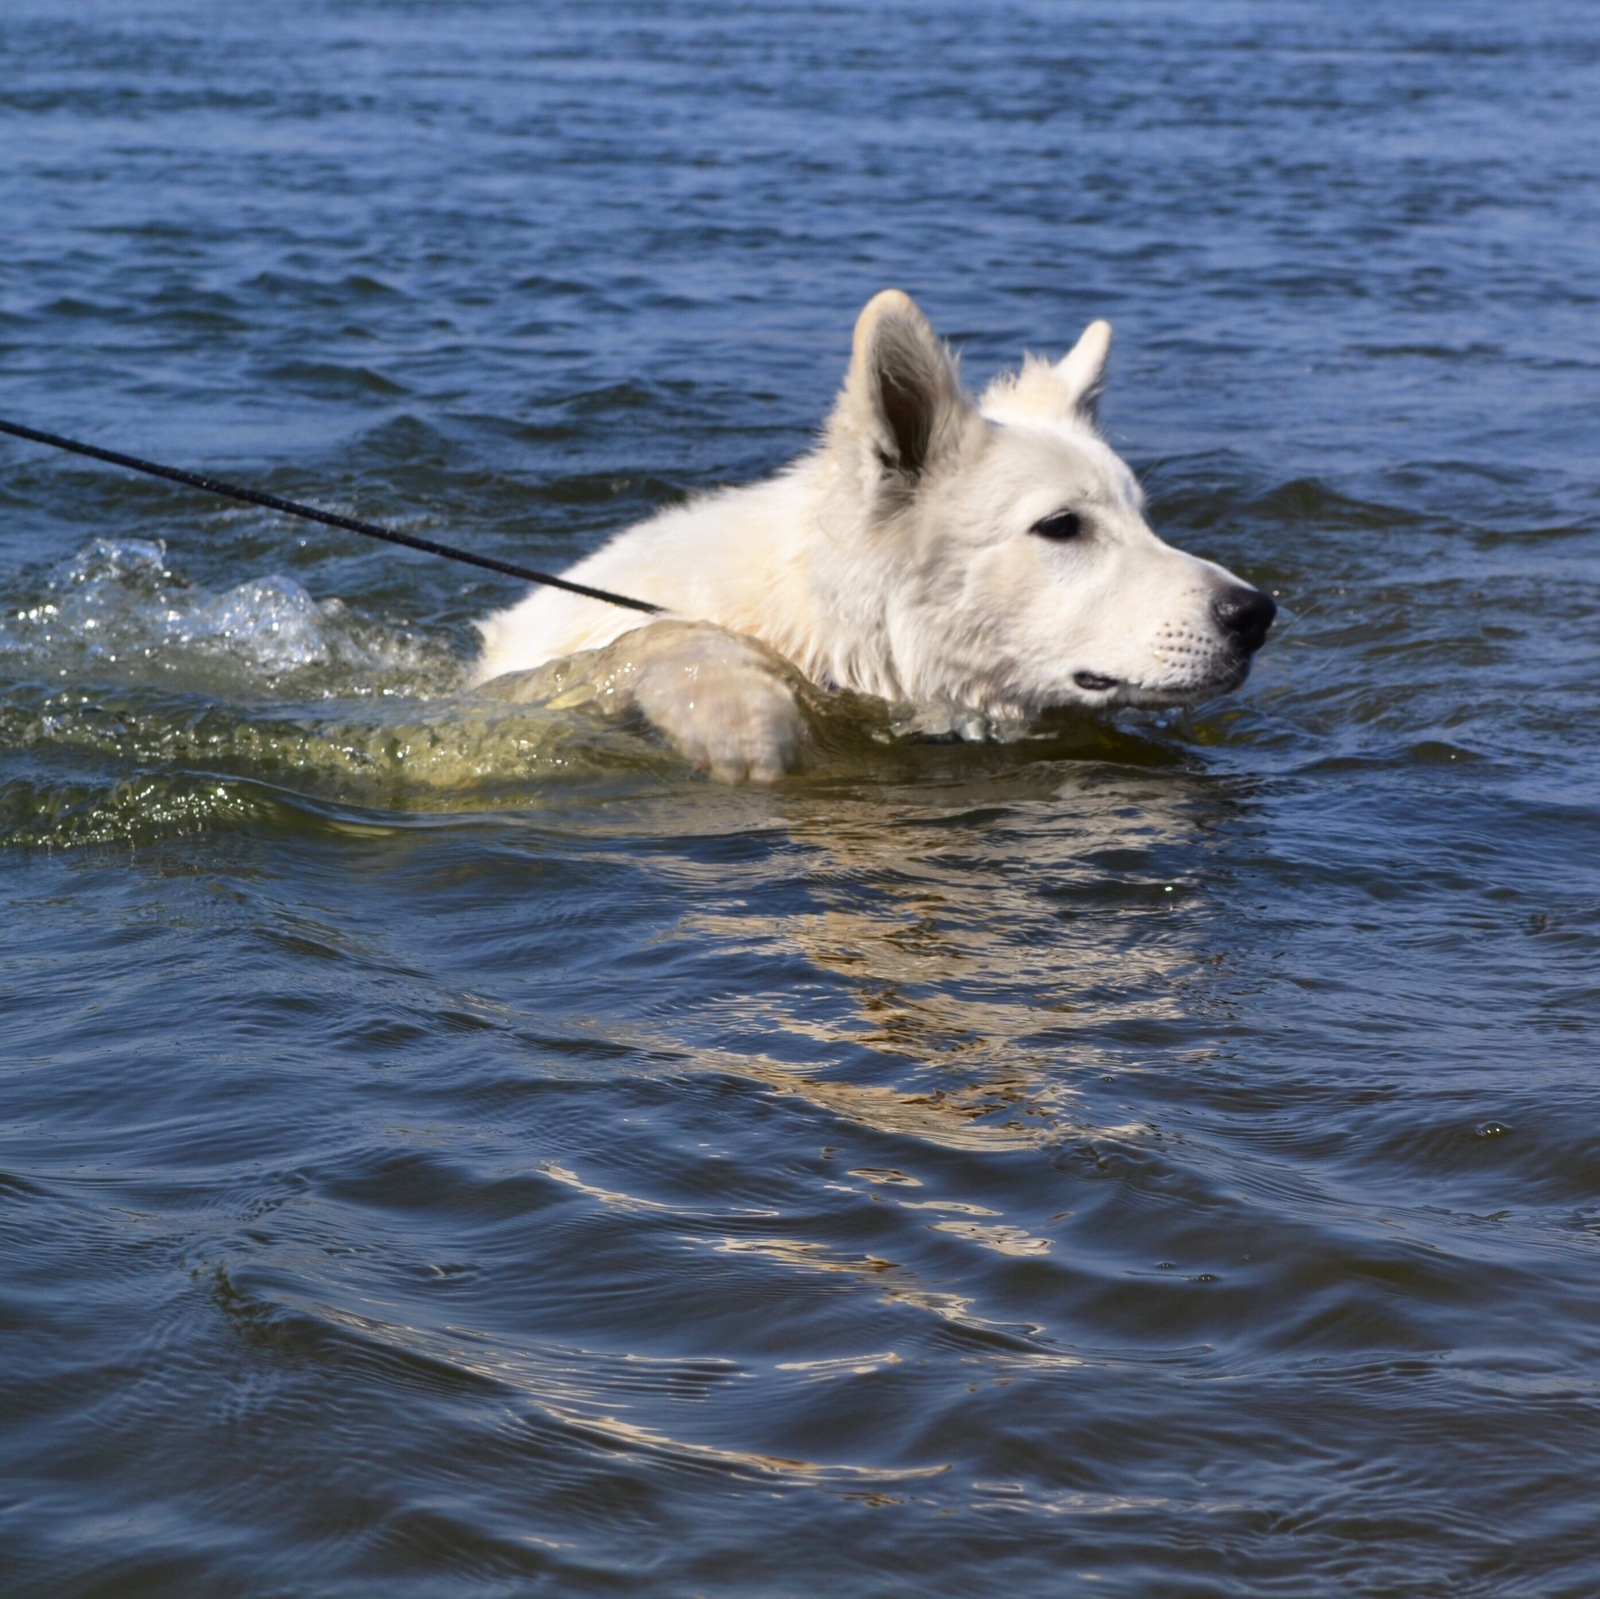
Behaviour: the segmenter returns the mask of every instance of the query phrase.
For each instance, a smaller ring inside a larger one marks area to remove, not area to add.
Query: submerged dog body
[[[566,574],[759,640],[815,683],[895,700],[944,701],[996,719],[1026,719],[1057,706],[1169,705],[1201,701],[1240,686],[1273,618],[1273,601],[1218,566],[1162,543],[1144,521],[1138,482],[1095,430],[1094,405],[1110,344],[1109,325],[1096,321],[1060,363],[1031,359],[975,401],[962,391],[954,362],[912,300],[893,289],[875,296],[858,319],[849,371],[819,448],[767,482],[702,497],[628,529]],[[477,681],[604,645],[641,626],[636,615],[552,589],[483,621]],[[748,772],[767,777],[791,765],[799,745],[796,728],[752,732]],[[680,746],[701,747],[687,688],[684,708],[649,711]]]

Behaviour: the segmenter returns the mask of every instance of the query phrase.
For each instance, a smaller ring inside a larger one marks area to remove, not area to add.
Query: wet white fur
[[[1018,373],[997,379],[977,403],[961,391],[955,363],[910,298],[893,289],[875,296],[858,319],[849,371],[819,447],[768,481],[699,498],[625,530],[567,574],[760,640],[815,682],[900,701],[947,701],[995,718],[1030,718],[1049,706],[1189,703],[1236,687],[1247,667],[1212,615],[1213,600],[1240,582],[1222,568],[1166,545],[1147,527],[1137,480],[1096,431],[1092,406],[1110,347],[1110,327],[1097,320],[1057,364],[1030,357]],[[642,626],[637,614],[546,588],[483,621],[477,682],[611,642]],[[749,774],[768,777],[792,764],[798,745],[796,726],[752,751]],[[649,710],[681,748],[698,745],[693,708],[663,711]],[[1084,531],[1063,543],[1029,532],[1041,519],[1063,509],[1078,512]],[[1115,680],[1113,688],[1084,687],[1077,673]]]

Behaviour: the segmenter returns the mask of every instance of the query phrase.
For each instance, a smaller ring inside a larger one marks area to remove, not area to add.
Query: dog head
[[[1239,687],[1276,611],[1272,599],[1217,565],[1166,545],[1146,524],[1138,481],[1097,432],[1093,408],[1110,348],[1111,328],[1097,320],[1060,362],[1028,358],[1020,372],[997,379],[977,404],[962,391],[955,363],[914,302],[892,289],[873,298],[858,321],[849,373],[829,424],[826,452],[833,462],[825,553],[812,566],[820,606],[868,630],[892,666],[892,682],[857,684],[873,692],[952,700],[998,716],[1029,716],[1053,706],[1173,705],[1201,701]]]

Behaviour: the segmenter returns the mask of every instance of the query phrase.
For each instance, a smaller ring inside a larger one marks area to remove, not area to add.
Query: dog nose
[[[1212,611],[1218,625],[1238,643],[1247,654],[1253,653],[1260,648],[1274,619],[1277,607],[1270,596],[1256,588],[1240,587],[1228,589],[1213,602]]]

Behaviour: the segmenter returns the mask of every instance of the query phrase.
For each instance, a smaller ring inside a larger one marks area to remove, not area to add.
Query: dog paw
[[[804,733],[793,667],[755,640],[706,625],[668,623],[648,626],[618,643],[634,641],[632,697],[639,710],[694,766],[725,782],[771,783],[799,765]]]
[[[805,728],[800,702],[807,684],[792,665],[760,642],[707,623],[670,620],[646,624],[602,647],[525,671],[498,676],[475,691],[489,699],[547,706],[559,710],[589,708],[608,718],[643,717],[697,768],[723,781],[769,783],[796,769],[803,751]]]

